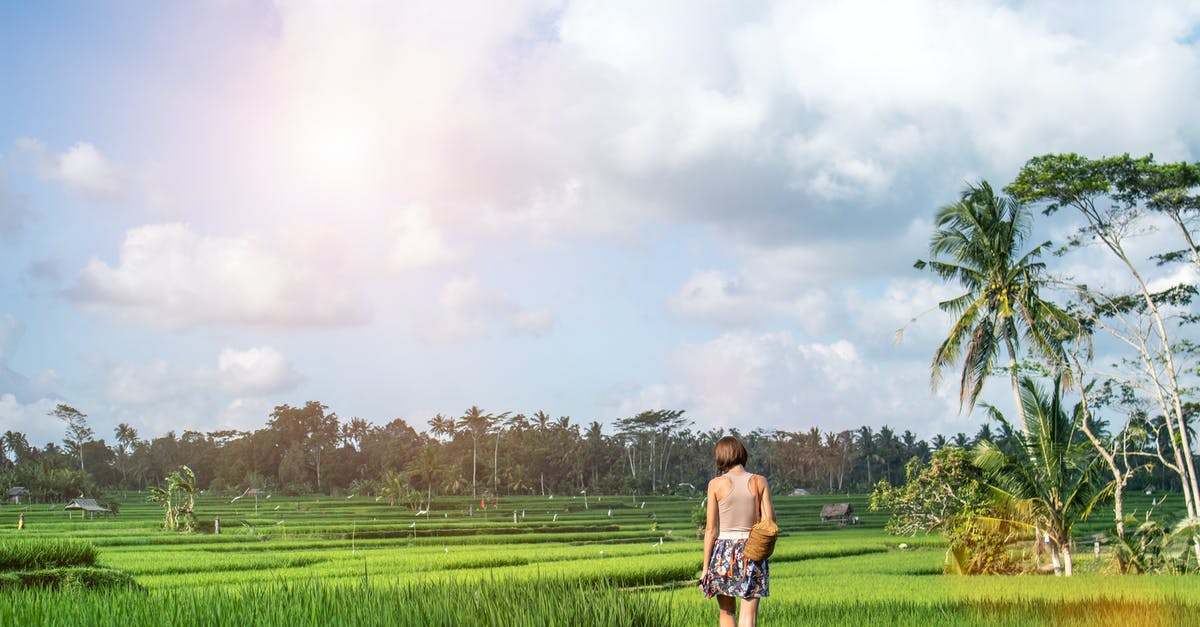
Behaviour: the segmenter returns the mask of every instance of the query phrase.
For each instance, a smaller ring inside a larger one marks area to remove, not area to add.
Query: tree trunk
[[[1055,576],[1063,576],[1063,565],[1060,556],[1060,548],[1057,544],[1052,542],[1049,546],[1049,551],[1054,570]]]
[[[1026,423],[1026,418],[1019,394],[1018,369],[1015,347],[1012,342],[1011,338],[1006,336],[1005,341],[1009,355],[1010,377],[1015,405],[1015,409],[1021,426],[1024,433],[1028,436],[1030,432]]]
[[[1070,542],[1069,539],[1061,548],[1062,553],[1063,571],[1064,576],[1071,577],[1073,572],[1073,563]]]

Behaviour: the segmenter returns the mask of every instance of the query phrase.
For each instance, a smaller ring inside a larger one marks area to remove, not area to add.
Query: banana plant
[[[178,469],[169,474],[165,479],[167,485],[166,489],[156,486],[148,487],[149,500],[163,504],[165,508],[164,529],[175,531],[192,532],[196,526],[196,520],[194,514],[194,503],[197,486],[194,472],[187,465],[181,465]]]

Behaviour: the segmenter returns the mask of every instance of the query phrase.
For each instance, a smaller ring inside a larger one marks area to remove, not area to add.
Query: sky
[[[958,293],[911,266],[927,252],[934,212],[974,181],[1006,185],[1028,158],[1050,152],[1154,154],[1160,161],[1196,160],[1200,147],[1200,4],[1195,2],[751,1],[224,2],[7,3],[0,8],[0,400],[0,430],[22,430],[35,445],[62,440],[63,424],[47,414],[60,401],[79,408],[102,439],[123,421],[148,438],[170,431],[261,428],[275,405],[319,400],[340,416],[382,424],[399,417],[422,430],[436,413],[459,417],[469,406],[606,423],[649,409],[683,409],[699,428],[829,430],[886,425],[922,436],[978,430],[983,414],[960,411],[953,385],[930,388],[929,359],[950,326],[935,304]],[[1122,281],[1093,250],[1054,262],[1103,286]],[[1039,220],[1039,236],[1063,239],[1074,226],[1066,213]],[[1011,393],[997,380],[982,395],[1002,406]]]

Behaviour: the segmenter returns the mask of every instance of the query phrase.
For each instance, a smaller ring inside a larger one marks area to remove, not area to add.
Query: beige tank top
[[[719,531],[749,531],[756,521],[758,515],[755,496],[750,488],[749,482],[754,475],[750,473],[743,473],[739,475],[727,473],[723,476],[731,480],[732,488],[728,495],[718,501],[719,511]]]

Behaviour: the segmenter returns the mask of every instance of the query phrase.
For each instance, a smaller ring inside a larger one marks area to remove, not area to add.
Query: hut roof
[[[9,497],[20,496],[25,496],[30,494],[30,491],[25,487],[17,486],[9,489],[8,494]]]
[[[89,512],[109,512],[111,510],[98,504],[95,499],[83,498],[74,498],[62,509],[67,510],[81,510]]]
[[[820,512],[820,516],[824,518],[829,518],[842,516],[846,516],[852,513],[853,509],[850,503],[836,503],[832,504],[827,504],[823,506]]]

